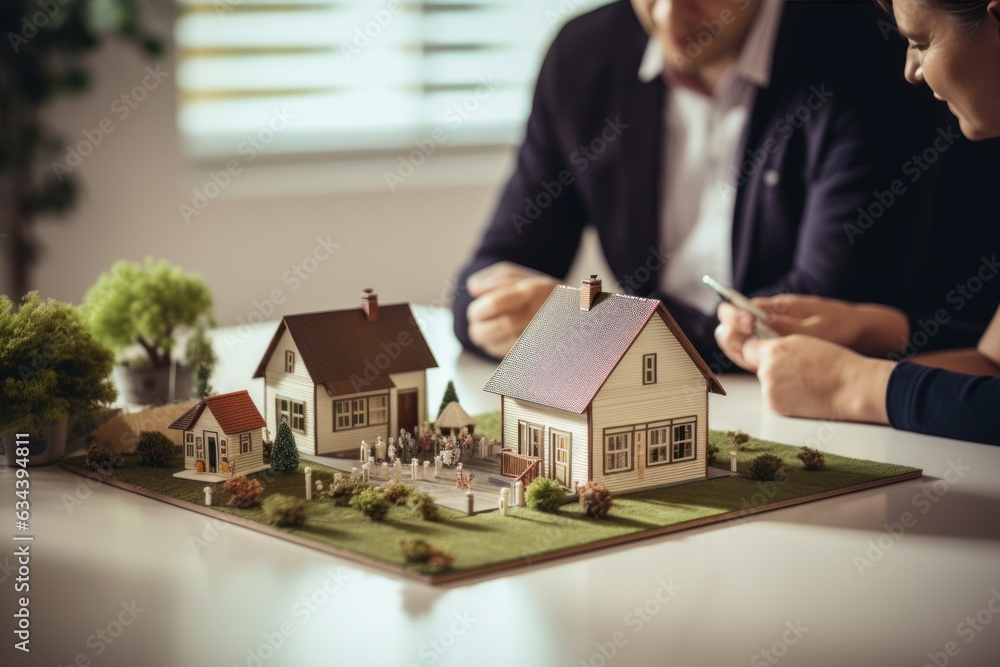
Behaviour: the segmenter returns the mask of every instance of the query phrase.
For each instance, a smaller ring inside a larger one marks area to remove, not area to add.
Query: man
[[[609,266],[627,293],[661,298],[705,358],[723,370],[732,367],[713,342],[717,299],[700,281],[705,273],[752,296],[791,292],[909,305],[901,296],[911,287],[922,245],[928,242],[927,205],[937,166],[921,163],[916,187],[902,169],[909,156],[935,144],[956,141],[931,99],[916,99],[895,76],[904,54],[897,36],[869,2],[782,2],[778,0],[636,0],[607,5],[569,22],[556,38],[543,63],[517,165],[476,254],[462,272],[454,308],[456,333],[467,347],[495,357],[504,356],[573,260],[585,225],[595,226]]]

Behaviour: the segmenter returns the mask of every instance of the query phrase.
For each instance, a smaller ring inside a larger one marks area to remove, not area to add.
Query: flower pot
[[[204,461],[198,459],[195,463],[195,468],[196,472],[202,473],[205,472],[205,465]]]
[[[193,376],[191,370],[180,366],[176,368],[175,384],[173,396],[170,392],[170,368],[137,369],[119,366],[117,370],[118,374],[118,385],[121,389],[124,400],[129,404],[139,405],[163,404],[177,400],[184,400],[190,397],[193,389]]]
[[[67,437],[67,429],[68,417],[56,422],[47,423],[28,433],[27,446],[27,465],[32,466],[46,465],[57,462],[65,452]],[[21,467],[18,459],[25,458],[17,456],[17,438],[15,433],[0,434],[0,456],[5,465]]]

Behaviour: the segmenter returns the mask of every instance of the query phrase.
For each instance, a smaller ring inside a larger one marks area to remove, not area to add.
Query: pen
[[[738,308],[745,310],[752,314],[755,319],[755,327],[757,336],[762,339],[776,338],[780,335],[765,323],[767,317],[766,313],[754,305],[747,297],[736,290],[717,281],[706,274],[703,278],[703,282],[717,293],[725,300]]]

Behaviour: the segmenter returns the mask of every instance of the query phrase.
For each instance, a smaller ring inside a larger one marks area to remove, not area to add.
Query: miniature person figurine
[[[362,439],[360,449],[360,461],[363,463],[368,460],[368,458],[371,454],[371,447]]]
[[[386,454],[386,444],[383,440],[381,436],[378,435],[376,443],[376,461],[380,462],[385,460]]]
[[[388,459],[391,464],[395,464],[397,451],[392,439],[390,436],[387,452]]]

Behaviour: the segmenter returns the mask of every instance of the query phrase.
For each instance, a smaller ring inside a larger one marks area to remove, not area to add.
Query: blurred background
[[[356,305],[361,287],[374,287],[384,302],[450,303],[456,272],[471,253],[511,169],[541,59],[555,33],[568,19],[605,2],[598,0],[291,0],[4,0],[3,23],[11,49],[4,49],[3,104],[6,184],[0,222],[0,293],[37,289],[43,296],[78,303],[101,272],[120,259],[163,258],[203,277],[214,295],[219,326],[273,318],[282,314]],[[572,274],[608,273],[593,237],[587,237]],[[30,138],[38,139],[37,159],[20,176],[15,168]],[[48,72],[53,83],[35,91]],[[282,301],[269,308],[276,289]]]

